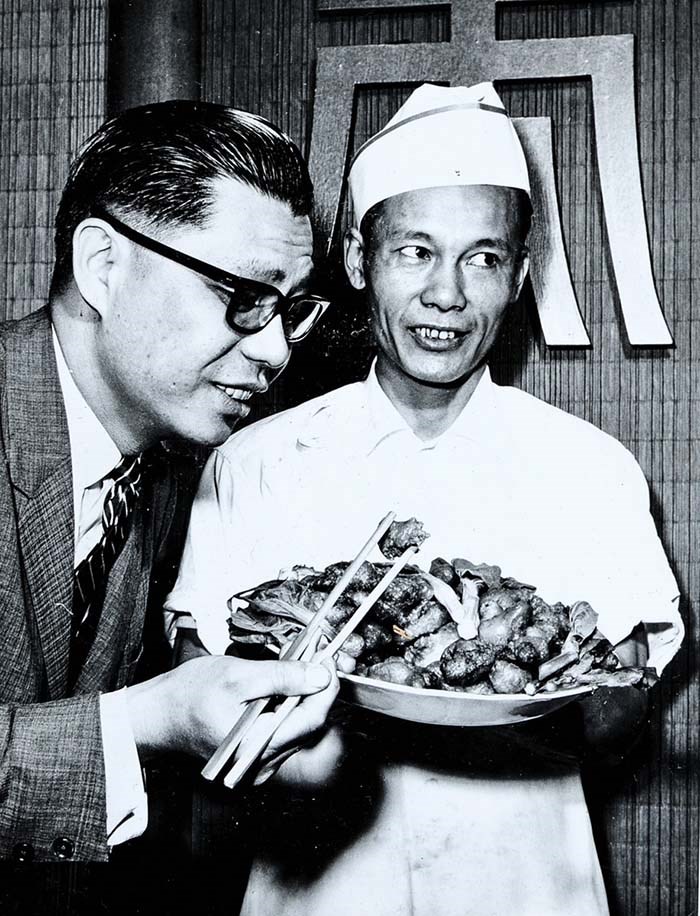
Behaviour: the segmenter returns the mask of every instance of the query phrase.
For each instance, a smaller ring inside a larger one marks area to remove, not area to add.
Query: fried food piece
[[[445,649],[459,638],[456,623],[450,621],[431,634],[419,637],[406,651],[405,656],[407,662],[418,668],[432,668],[434,662],[438,664]],[[440,669],[440,678],[442,681],[442,673]]]
[[[524,631],[530,620],[530,606],[528,602],[521,599],[513,607],[502,613],[481,621],[478,628],[478,635],[481,640],[500,649],[504,648],[511,640]]]
[[[441,557],[433,559],[429,570],[430,574],[440,579],[450,586],[459,594],[458,590],[460,581],[458,576],[453,566],[447,561]]]
[[[512,609],[523,602],[529,602],[533,596],[532,591],[527,587],[510,588],[500,587],[491,587],[481,597],[479,608],[479,615],[482,620],[486,620]]]
[[[450,618],[446,608],[433,598],[431,598],[413,610],[407,615],[405,629],[414,639],[434,632],[447,623]]]
[[[387,588],[378,602],[375,609],[375,615],[378,619],[391,624],[395,624],[402,628],[406,628],[408,620],[408,614],[433,596],[433,589],[429,582],[420,575],[399,575]]]
[[[526,631],[521,635],[519,634],[509,641],[504,651],[504,657],[520,666],[528,668],[535,668],[549,657],[549,651],[546,639],[530,634]],[[535,628],[527,628],[531,630]]]
[[[393,522],[386,533],[379,542],[379,547],[383,555],[388,559],[392,560],[398,558],[411,546],[420,547],[429,536],[421,522],[413,517],[407,520]]]
[[[380,623],[372,620],[364,622],[360,627],[359,632],[363,637],[367,652],[382,655],[388,653],[394,645],[391,630]]]
[[[491,695],[495,694],[495,691],[488,679],[477,681],[477,682],[471,685],[466,685],[461,689],[465,692],[480,695]]]
[[[505,608],[493,597],[489,594],[480,599],[478,611],[480,620],[487,621],[502,614],[507,608]]]
[[[543,599],[536,595],[531,597],[530,604],[532,613],[531,624],[540,630],[549,643],[550,652],[556,653],[560,650],[569,630],[569,616],[567,608],[559,602],[552,605],[547,604]]]
[[[444,680],[449,684],[459,686],[474,684],[489,672],[496,659],[496,648],[476,638],[469,640],[459,639],[447,647],[443,653],[440,662]]]
[[[391,658],[373,665],[368,668],[366,673],[368,677],[375,678],[397,684],[409,686],[421,687],[425,687],[425,682],[422,676],[402,659],[398,658]]]
[[[344,640],[342,647],[342,652],[354,659],[358,658],[362,655],[366,648],[365,641],[359,633],[352,633]]]
[[[534,679],[532,675],[517,665],[504,659],[497,659],[494,663],[489,675],[489,680],[495,692],[500,694],[507,693],[519,693],[523,692],[527,684],[531,683]]]
[[[351,617],[355,610],[355,605],[341,596],[329,612],[326,618],[328,624],[336,630],[339,630],[342,625]]]
[[[445,686],[439,660],[436,660],[426,667],[421,667],[420,671],[423,677],[426,687],[433,689],[444,689]]]
[[[361,591],[367,593],[377,585],[382,575],[371,562],[364,561],[359,568],[348,587],[348,591]],[[314,581],[314,588],[325,591],[331,591],[338,582],[350,564],[344,561],[329,565]]]

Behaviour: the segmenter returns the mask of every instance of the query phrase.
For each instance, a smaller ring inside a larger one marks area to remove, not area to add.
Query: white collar
[[[121,459],[121,453],[109,435],[86,402],[76,385],[62,352],[55,330],[52,325],[52,334],[54,349],[67,420],[70,441],[74,488],[85,489],[103,480]]]
[[[470,399],[453,423],[443,434],[430,441],[420,441],[382,388],[377,377],[375,361],[364,381],[330,393],[317,410],[312,413],[296,441],[304,448],[337,448],[344,440],[353,453],[368,455],[384,441],[392,436],[402,434],[409,436],[422,448],[427,449],[456,436],[483,447],[493,436],[493,424],[497,410],[494,402],[495,386],[486,367]],[[347,414],[348,399],[351,399],[352,414]]]

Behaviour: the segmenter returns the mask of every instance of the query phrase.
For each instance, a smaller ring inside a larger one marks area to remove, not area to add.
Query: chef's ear
[[[360,290],[364,289],[366,285],[365,272],[365,255],[363,238],[359,230],[355,228],[351,228],[346,231],[344,242],[344,261],[346,273],[351,284],[356,290]]]
[[[525,246],[519,256],[519,260],[513,282],[513,289],[511,297],[511,302],[516,302],[522,289],[523,284],[528,273],[530,261],[528,248]]]
[[[108,307],[117,277],[118,269],[129,258],[125,240],[106,222],[98,218],[89,217],[81,221],[74,231],[72,245],[72,263],[74,280],[82,298],[99,316],[103,316]]]

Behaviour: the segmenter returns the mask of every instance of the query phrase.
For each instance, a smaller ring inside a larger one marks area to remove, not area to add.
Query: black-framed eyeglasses
[[[280,315],[286,339],[290,343],[296,343],[306,337],[330,305],[330,301],[317,295],[304,294],[288,297],[271,285],[252,279],[240,277],[171,247],[144,234],[125,223],[101,207],[92,209],[93,216],[102,219],[131,241],[153,252],[185,267],[212,281],[228,293],[229,299],[226,305],[226,323],[235,331],[244,335],[254,334],[266,327],[276,316]]]

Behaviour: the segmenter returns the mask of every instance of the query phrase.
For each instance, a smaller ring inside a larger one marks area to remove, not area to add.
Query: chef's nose
[[[270,323],[255,333],[242,337],[238,344],[238,348],[248,360],[267,366],[272,370],[281,370],[289,360],[290,354],[290,347],[284,333],[281,317],[277,314]]]
[[[427,279],[425,287],[421,295],[421,302],[427,307],[436,307],[443,311],[449,311],[455,309],[464,309],[467,304],[463,275],[459,264],[445,261],[436,261]]]

